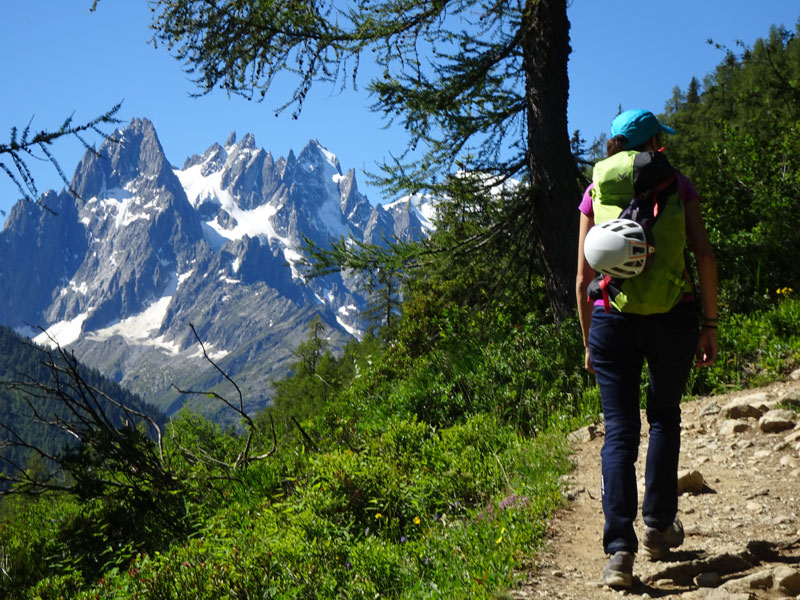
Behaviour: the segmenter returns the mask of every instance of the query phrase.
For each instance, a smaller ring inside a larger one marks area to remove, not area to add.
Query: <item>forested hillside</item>
[[[77,484],[66,492],[6,498],[2,505],[0,593],[9,598],[414,598],[490,598],[513,586],[520,565],[530,564],[543,539],[547,519],[562,500],[559,477],[570,469],[567,432],[600,418],[595,380],[583,368],[583,348],[577,318],[558,319],[550,301],[541,263],[523,261],[527,254],[499,223],[518,189],[479,196],[466,176],[451,183],[452,198],[440,207],[435,235],[421,244],[361,256],[358,266],[402,286],[403,302],[391,325],[333,355],[326,346],[324,327],[316,321],[297,351],[291,376],[276,383],[275,404],[253,416],[240,411],[243,402],[233,379],[210,395],[243,422],[239,430],[226,430],[186,411],[167,425],[161,446],[145,436],[120,439],[88,435],[82,452],[72,453],[67,465]],[[670,159],[697,183],[721,270],[720,357],[715,366],[693,373],[688,392],[692,396],[757,386],[781,379],[800,364],[800,262],[793,258],[800,244],[798,155],[800,42],[795,33],[775,29],[751,48],[726,54],[714,73],[668,99],[665,117],[679,133],[669,140]],[[354,258],[345,253],[326,257],[325,269]],[[573,209],[577,211],[581,184],[575,180]]]
[[[0,425],[0,471],[11,477],[19,468],[29,467],[31,461],[42,461],[43,455],[54,455],[75,444],[76,438],[66,430],[56,425],[57,421],[64,423],[74,418],[63,399],[46,393],[48,388],[52,389],[59,374],[54,368],[66,366],[57,353],[49,351],[20,336],[9,328],[0,326]],[[115,426],[121,427],[129,416],[101,396],[105,395],[137,412],[143,412],[162,425],[166,419],[161,412],[91,368],[78,367],[85,390],[94,389],[98,395],[97,406]],[[44,453],[34,452],[33,445]]]
[[[704,213],[720,266],[721,302],[732,312],[751,311],[766,307],[782,295],[775,290],[798,289],[798,268],[795,249],[800,248],[800,213],[797,209],[800,187],[800,47],[796,32],[775,27],[750,48],[727,50],[721,63],[699,83],[693,79],[684,90],[677,89],[666,105],[666,121],[680,133],[668,139],[668,152],[681,170],[694,180],[705,202]]]

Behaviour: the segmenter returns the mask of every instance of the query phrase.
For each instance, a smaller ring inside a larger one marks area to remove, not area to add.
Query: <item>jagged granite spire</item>
[[[202,153],[188,157],[180,170],[171,167],[151,121],[135,118],[95,152],[86,152],[71,181],[80,198],[53,193],[42,199],[59,213],[55,216],[30,203],[16,205],[0,237],[4,260],[0,265],[0,289],[9,290],[0,309],[0,322],[22,329],[26,323],[47,327],[51,335],[83,360],[172,412],[184,404],[171,385],[202,390],[219,384],[219,373],[203,360],[189,324],[193,324],[211,356],[240,384],[253,409],[269,401],[271,380],[283,376],[297,346],[306,337],[306,324],[317,314],[327,323],[334,349],[364,328],[359,313],[365,302],[354,281],[337,274],[306,281],[301,268],[305,238],[323,246],[342,235],[371,240],[399,234],[413,238],[421,234],[416,206],[409,202],[374,208],[359,191],[354,170],[342,171],[338,158],[314,138],[299,153],[278,157],[257,146],[254,134],[248,132],[239,141],[233,132],[222,146],[215,142]]]

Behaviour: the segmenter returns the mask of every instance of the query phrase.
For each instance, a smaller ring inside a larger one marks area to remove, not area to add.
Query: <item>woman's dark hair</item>
[[[622,135],[618,135],[608,140],[606,148],[606,156],[609,157],[623,150],[628,149],[638,151],[644,151],[650,142],[651,138],[647,140],[643,143],[633,148],[626,148],[628,141],[626,137]],[[654,137],[658,138],[658,146],[661,146],[661,133],[657,133]]]
[[[628,141],[626,137],[622,135],[618,135],[614,137],[609,139],[607,143],[606,150],[606,156],[609,157],[621,151],[625,150],[625,146],[627,145]]]

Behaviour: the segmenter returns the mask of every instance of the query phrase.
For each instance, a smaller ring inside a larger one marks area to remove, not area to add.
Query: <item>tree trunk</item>
[[[550,302],[556,320],[560,321],[575,312],[574,282],[577,264],[578,205],[580,198],[579,171],[570,149],[567,125],[567,104],[569,87],[567,64],[570,51],[566,0],[527,0],[527,8],[523,22],[523,67],[526,79],[528,163],[531,179],[528,217],[534,237],[534,243],[541,261]]]

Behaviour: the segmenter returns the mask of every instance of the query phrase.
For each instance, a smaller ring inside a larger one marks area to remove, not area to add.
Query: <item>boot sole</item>
[[[609,587],[616,588],[630,588],[632,585],[632,575],[623,573],[614,572],[612,573],[603,573],[603,584]]]

